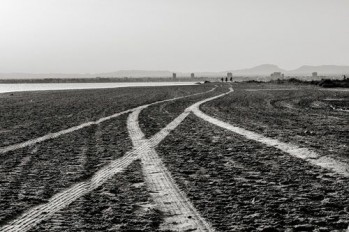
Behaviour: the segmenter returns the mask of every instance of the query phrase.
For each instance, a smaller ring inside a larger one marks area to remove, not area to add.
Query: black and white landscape
[[[283,0],[250,0],[181,0],[177,1],[139,0],[3,0],[0,10],[0,231],[150,231],[284,231],[349,232],[349,26],[349,2],[345,0]]]

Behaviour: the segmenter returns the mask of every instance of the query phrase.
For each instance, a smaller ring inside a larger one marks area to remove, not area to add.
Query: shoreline
[[[45,91],[68,90],[74,90],[95,89],[111,89],[115,88],[136,87],[150,87],[173,86],[180,86],[197,85],[197,82],[118,82],[120,83],[114,82],[116,83],[9,83],[5,84],[0,82],[0,94],[5,93],[23,92],[38,91]]]

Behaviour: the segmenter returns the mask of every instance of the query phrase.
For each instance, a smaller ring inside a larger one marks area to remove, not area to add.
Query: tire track
[[[138,153],[134,150],[129,152],[123,157],[119,159],[113,161],[108,165],[99,171],[89,180],[78,183],[66,190],[53,196],[47,203],[34,207],[0,229],[0,231],[6,232],[9,231],[27,231],[44,220],[49,218],[56,212],[62,209],[67,206],[80,197],[94,190],[107,181],[113,176],[117,173],[121,172],[138,157]]]
[[[187,231],[191,230],[202,231],[214,231],[210,225],[203,219],[186,196],[178,187],[155,150],[155,146],[167,136],[169,132],[178,126],[189,113],[187,110],[174,120],[165,128],[151,139],[150,140],[146,139],[138,124],[138,116],[142,109],[139,109],[130,114],[127,125],[129,129],[131,137],[134,147],[142,147],[142,149],[137,149],[137,150],[142,161],[142,168],[147,185],[151,195],[159,210],[161,210],[165,215],[164,223],[160,227],[161,230],[169,231]]]
[[[202,104],[209,101],[219,98],[232,92],[233,92],[233,89],[231,87],[228,92],[212,97],[202,100],[196,103],[195,103],[189,107],[181,114],[164,128],[156,134],[151,138],[149,140],[152,146],[156,146],[158,144],[173,130],[188,116],[190,112],[191,112]]]
[[[23,142],[11,145],[4,147],[0,147],[0,154],[3,154],[7,152],[16,150],[22,148],[34,145],[34,144],[42,142],[51,139],[53,139],[65,134],[71,133],[77,130],[94,125],[97,125],[103,122],[120,116],[121,115],[132,112],[138,109],[140,107],[136,107],[131,109],[116,113],[112,115],[101,118],[95,121],[86,122],[76,126],[53,133],[49,133],[43,136]],[[193,94],[180,97],[173,98],[159,101],[146,105],[140,106],[141,107],[157,104],[170,101],[193,96],[207,93],[213,91],[217,87],[215,87],[211,89],[211,90],[203,92]]]
[[[96,121],[87,122],[79,125],[53,133],[50,133],[40,137],[26,141],[21,143],[15,144],[0,148],[0,154],[4,154],[4,153],[33,145],[47,140],[56,138],[62,135],[74,132],[74,131],[82,129],[93,125],[97,125],[103,122],[117,117],[123,114],[125,114],[131,112],[135,109],[132,109],[124,111],[105,117],[100,119]]]
[[[245,89],[245,91],[252,91],[250,92],[259,91],[285,91],[283,90],[289,91],[298,90],[300,89],[294,88],[283,88],[275,89],[277,88],[273,89],[268,88],[264,89]]]
[[[147,185],[156,204],[161,211],[165,213],[165,221],[161,226],[161,230],[182,231],[188,231],[192,230],[201,231],[214,231],[211,225],[207,222],[201,216],[189,200],[184,192],[180,190],[169,172],[156,152],[155,147],[173,130],[187,117],[195,106],[203,103],[223,96],[233,91],[231,88],[230,91],[198,102],[189,107],[164,128],[150,139],[145,139],[145,136],[139,127],[138,118],[141,111],[144,107],[137,110],[130,114],[127,125],[130,132],[132,142],[135,147],[144,147],[141,149],[137,149],[143,165],[143,171]]]
[[[77,199],[99,187],[111,178],[116,174],[122,172],[135,160],[146,150],[150,147],[148,143],[143,143],[143,134],[140,130],[138,124],[138,116],[140,111],[150,105],[171,101],[191,96],[207,93],[215,90],[217,86],[208,91],[176,98],[168,99],[145,105],[106,117],[100,119],[94,122],[86,123],[53,134],[56,137],[50,137],[51,134],[19,144],[18,147],[11,146],[4,152],[34,144],[49,139],[57,137],[63,134],[69,133],[82,128],[103,122],[110,119],[131,111],[136,112],[136,114],[131,114],[130,117],[136,115],[137,117],[133,119],[137,126],[138,127],[130,126],[128,125],[129,134],[135,146],[133,150],[128,152],[122,157],[111,162],[93,175],[91,179],[80,182],[50,198],[47,203],[39,205],[28,210],[18,217],[1,228],[0,231],[7,232],[12,232],[16,231],[20,232],[29,230],[44,220],[50,218],[53,214],[69,205]],[[164,128],[165,132],[158,132],[162,135],[157,137],[156,141],[160,142],[168,134],[172,128],[174,129],[185,117],[181,120],[173,120],[177,123],[172,122],[171,125]],[[189,112],[185,112],[186,116]],[[158,144],[154,144],[155,147]]]
[[[268,146],[274,147],[293,156],[304,160],[312,164],[332,171],[336,173],[344,176],[349,177],[349,164],[343,162],[335,159],[329,156],[321,156],[315,152],[310,150],[306,148],[302,148],[296,145],[291,144],[282,142],[276,139],[269,138],[254,132],[226,123],[208,115],[202,112],[198,107],[203,103],[209,101],[209,98],[199,103],[197,103],[192,106],[192,112],[197,116],[208,122],[220,127],[241,135],[249,139],[257,141],[262,143]]]

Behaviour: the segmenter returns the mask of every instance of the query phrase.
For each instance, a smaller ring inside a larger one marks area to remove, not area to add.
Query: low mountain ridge
[[[274,72],[286,72],[284,71],[286,70],[282,69],[276,65],[270,64],[265,64],[261,65],[246,69],[234,70],[228,71],[233,73],[233,75],[244,75],[242,76],[249,75],[255,76],[262,75],[269,75]]]
[[[320,75],[341,75],[348,74],[349,72],[349,66],[329,65],[312,66],[308,65],[305,65],[298,68],[299,69],[292,70],[287,72],[288,75],[311,75],[312,72],[317,72],[319,76]]]
[[[231,70],[219,72],[194,72],[195,77],[219,77],[226,76],[227,72],[231,72],[235,76],[270,76],[271,73],[275,72],[279,72],[283,73],[287,76],[311,76],[312,72],[317,72],[319,76],[334,75],[336,76],[341,75],[349,75],[349,66],[329,65],[312,66],[308,65],[301,66],[297,69],[288,71],[281,68],[276,65],[270,64],[264,64],[250,68],[235,70]],[[163,70],[120,70],[115,72],[88,74],[75,74],[53,73],[41,73],[37,74],[33,73],[0,73],[0,79],[39,79],[68,78],[72,79],[75,78],[97,78],[95,77],[118,78],[172,78],[173,71]],[[177,77],[190,77],[190,72],[176,72]]]

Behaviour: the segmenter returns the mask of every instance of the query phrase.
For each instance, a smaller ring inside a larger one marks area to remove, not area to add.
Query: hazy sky
[[[108,72],[123,69],[163,70],[180,71],[220,71],[243,68],[268,63],[276,64],[283,68],[292,69],[304,64],[313,65],[330,64],[349,65],[349,0],[0,0],[0,72],[25,72],[44,73],[48,72],[71,73],[85,73]]]

